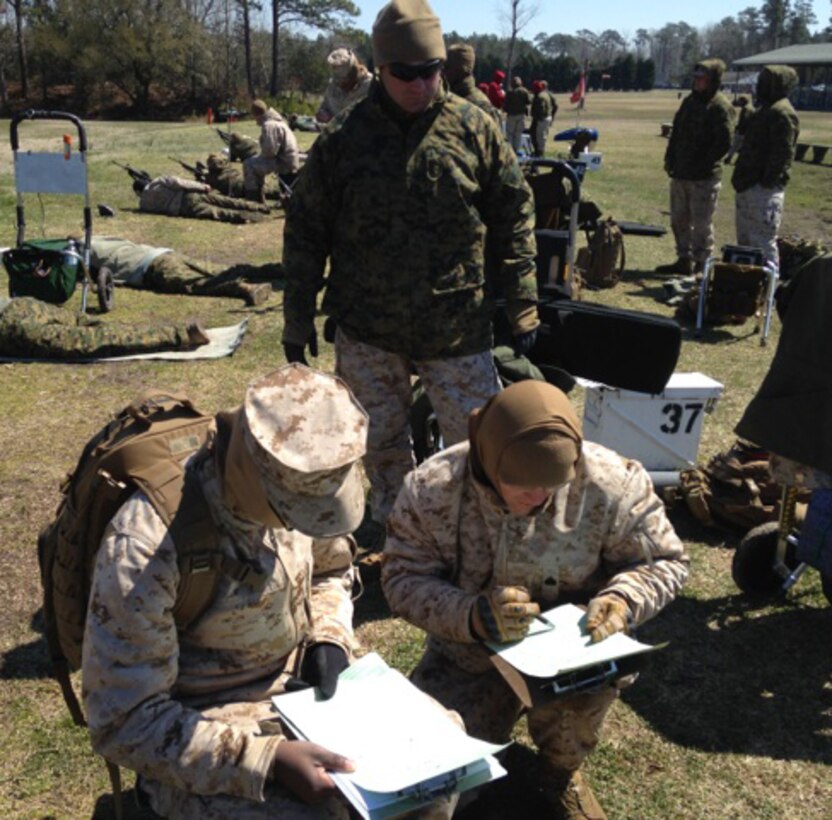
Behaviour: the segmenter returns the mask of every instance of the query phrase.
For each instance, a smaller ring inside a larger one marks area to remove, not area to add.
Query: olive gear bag
[[[617,223],[611,219],[597,222],[592,233],[587,232],[588,244],[578,252],[576,264],[584,284],[591,288],[609,288],[617,284],[626,264],[623,233]]]
[[[124,408],[86,443],[77,465],[61,486],[62,497],[54,519],[39,533],[38,555],[43,593],[44,626],[53,670],[75,724],[85,726],[85,719],[70,679],[70,672],[80,668],[85,624],[95,560],[107,525],[121,506],[138,490],[144,493],[168,528],[177,550],[180,581],[173,613],[178,629],[184,629],[204,612],[213,600],[221,577],[231,577],[243,583],[256,584],[259,580],[250,566],[220,552],[218,534],[196,475],[185,467],[186,460],[200,449],[215,429],[215,418],[198,411],[186,396],[150,390]],[[121,812],[119,768],[107,761],[119,816]]]

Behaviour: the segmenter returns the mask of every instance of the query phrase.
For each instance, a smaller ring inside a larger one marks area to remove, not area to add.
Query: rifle
[[[226,132],[219,128],[215,128],[216,131],[220,137],[226,144],[226,145],[230,145],[231,141],[231,131]]]
[[[138,182],[146,186],[152,179],[151,175],[147,172],[143,170],[137,170],[129,165],[120,163],[115,160],[111,160],[112,163],[126,171],[134,181]]]
[[[205,182],[207,177],[207,170],[203,164],[198,161],[196,165],[191,165],[180,159],[168,156],[168,159],[178,163],[183,169],[191,173],[198,182]]]

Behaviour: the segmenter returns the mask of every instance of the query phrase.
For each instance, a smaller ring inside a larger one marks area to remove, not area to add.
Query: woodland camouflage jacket
[[[367,97],[329,123],[314,144],[287,208],[283,263],[286,274],[284,342],[305,344],[313,329],[316,294],[326,285],[323,307],[356,340],[417,359],[464,355],[490,349],[494,291],[499,289],[508,301],[536,299],[533,197],[511,149],[493,121],[477,107],[441,89],[431,107],[413,120],[398,116],[376,82]],[[486,280],[485,235],[489,246],[489,276]],[[331,261],[328,279],[323,279],[327,260]]]
[[[523,585],[544,610],[564,601],[585,603],[596,594],[613,591],[624,597],[637,624],[649,619],[674,598],[688,575],[688,559],[643,466],[599,445],[584,441],[574,480],[558,489],[550,503],[534,516],[512,516],[494,491],[475,479],[469,466],[469,442],[460,443],[434,456],[408,475],[387,524],[388,531],[381,581],[392,612],[429,632],[429,644],[466,670],[477,673],[491,667],[484,648],[470,636],[469,614],[478,593],[499,585]]]
[[[665,169],[672,178],[683,180],[702,180],[722,177],[722,160],[730,148],[733,136],[735,117],[734,110],[725,95],[719,90],[722,73],[717,67],[717,61],[704,60],[700,64],[709,74],[709,87],[704,93],[692,91],[683,101],[673,120],[673,126],[665,157]]]

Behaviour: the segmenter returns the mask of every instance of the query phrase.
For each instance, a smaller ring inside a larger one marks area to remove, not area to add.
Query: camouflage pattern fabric
[[[352,339],[339,328],[336,337],[336,372],[347,382],[370,417],[368,445],[363,464],[371,487],[371,507],[373,520],[383,524],[392,508],[405,476],[415,465],[409,422],[412,397],[411,376],[415,368],[434,407],[446,445],[454,444],[467,438],[467,419],[470,411],[481,406],[501,387],[490,351],[461,357],[413,361]]]
[[[204,180],[216,191],[224,195],[235,198],[244,198],[245,194],[244,178],[242,174],[237,168],[233,167],[225,157],[211,154],[206,162],[207,172]]]
[[[434,455],[408,475],[387,523],[387,536],[382,567],[382,586],[392,612],[428,632],[428,645],[464,671],[479,674],[492,669],[485,648],[471,637],[469,615],[479,592],[501,585],[523,585],[543,610],[563,601],[586,603],[594,596],[614,592],[626,601],[636,624],[647,621],[674,598],[688,575],[688,559],[643,466],[597,444],[584,441],[574,480],[558,488],[551,500],[535,516],[511,516],[493,490],[475,480],[470,468],[468,441]]]
[[[442,90],[428,109],[403,128],[379,84],[375,84],[366,98],[338,117],[316,139],[287,207],[283,263],[286,276],[283,343],[305,345],[314,328],[317,292],[327,285],[322,309],[356,340],[418,361],[490,350],[494,291],[500,289],[509,302],[536,299],[533,197],[514,156],[493,121],[476,106]],[[487,231],[493,264],[486,279],[484,239]],[[328,258],[330,263],[327,281],[323,280]]]
[[[329,80],[325,90],[323,99],[316,116],[321,114],[325,122],[335,117],[348,107],[366,97],[372,81],[372,75],[364,66],[358,65],[355,85],[347,91],[341,88],[339,81],[333,78]]]
[[[277,171],[281,173],[293,173],[298,171],[300,166],[299,148],[294,134],[285,119],[275,109],[269,109],[264,116],[259,140],[260,152],[260,157],[275,160],[277,164]],[[247,161],[243,161],[245,169]]]
[[[735,200],[735,216],[737,239],[738,244],[763,249],[765,263],[776,268],[779,266],[779,254],[777,242],[777,234],[782,221],[785,193],[782,188],[765,188],[758,184],[737,192]]]
[[[185,195],[189,193],[208,193],[211,187],[206,184],[194,180],[173,176],[161,176],[153,179],[141,192],[139,203],[140,210],[146,212],[174,216],[180,216]]]
[[[291,817],[344,817],[344,812],[332,804],[313,812],[268,780],[275,749],[285,739],[269,697],[282,691],[287,674],[295,671],[290,656],[303,641],[334,643],[352,653],[353,540],[346,537],[314,540],[295,530],[270,529],[235,518],[223,502],[220,478],[210,444],[194,465],[220,536],[220,548],[238,560],[248,561],[269,578],[261,589],[222,576],[216,597],[205,613],[179,635],[171,612],[179,579],[175,546],[150,502],[139,492],[126,502],[110,523],[97,556],[84,642],[82,692],[94,748],[109,760],[138,772],[154,811],[165,816],[204,817],[257,817],[274,816],[280,806]]]
[[[532,94],[527,88],[520,86],[513,88],[506,92],[503,108],[507,116],[524,116],[528,114],[532,99]]]
[[[516,153],[520,150],[526,119],[525,114],[507,114],[505,124],[506,138]]]
[[[505,743],[510,740],[513,727],[521,715],[522,704],[496,669],[492,668],[481,673],[471,673],[457,667],[438,651],[429,648],[411,675],[412,682],[447,708],[459,712],[470,735],[495,743]],[[577,770],[599,741],[602,722],[618,695],[618,689],[609,686],[599,690],[550,702],[532,709],[528,713],[529,732],[543,759],[554,768],[570,771]]]
[[[799,134],[799,119],[787,96],[798,79],[794,70],[786,66],[766,66],[760,73],[758,80],[758,97],[761,90],[760,106],[751,117],[745,130],[743,144],[738,155],[731,182],[737,192],[743,192],[757,185],[767,189],[785,188],[789,179],[789,172]]]
[[[267,206],[256,203],[225,196],[217,193],[188,193],[183,196],[180,207],[179,216],[201,219],[208,219],[236,224],[243,224],[260,221],[271,211]]]
[[[0,306],[0,353],[5,356],[59,359],[65,360],[92,357],[104,357],[135,354],[192,347],[185,328],[167,324],[155,325],[130,325],[99,321],[58,306],[45,303],[31,297],[20,297],[11,300],[4,308]]]
[[[540,119],[533,120],[531,128],[532,132],[532,140],[534,147],[536,156],[543,157],[545,152],[549,134],[553,120],[552,116]]]
[[[232,162],[240,162],[259,153],[259,146],[257,140],[250,137],[234,132],[230,135],[229,148],[229,160]]]
[[[498,109],[492,104],[487,95],[477,88],[473,76],[468,75],[450,86],[451,92],[477,106],[492,118],[500,129],[502,129],[502,118]]]
[[[713,254],[714,244],[713,216],[715,212],[721,187],[721,181],[717,179],[688,180],[672,178],[670,182],[670,197],[671,225],[676,243],[677,255],[679,259],[692,259],[702,265]]]
[[[666,149],[664,165],[667,173],[672,179],[691,180],[720,179],[722,174],[722,160],[730,148],[733,136],[735,116],[733,108],[725,95],[719,91],[722,73],[716,68],[715,61],[706,60],[701,63],[707,70],[709,77],[709,86],[705,92],[692,91],[683,101],[674,118],[671,135]]]

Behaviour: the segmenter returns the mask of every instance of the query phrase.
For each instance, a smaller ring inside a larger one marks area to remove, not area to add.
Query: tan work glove
[[[538,604],[532,602],[528,591],[522,587],[507,586],[494,588],[478,595],[471,612],[471,626],[474,636],[482,640],[503,643],[519,640],[525,636],[533,619],[541,612]]]
[[[615,594],[607,594],[591,599],[588,605],[586,627],[594,644],[617,632],[628,632],[631,615],[629,606],[623,598]]]

